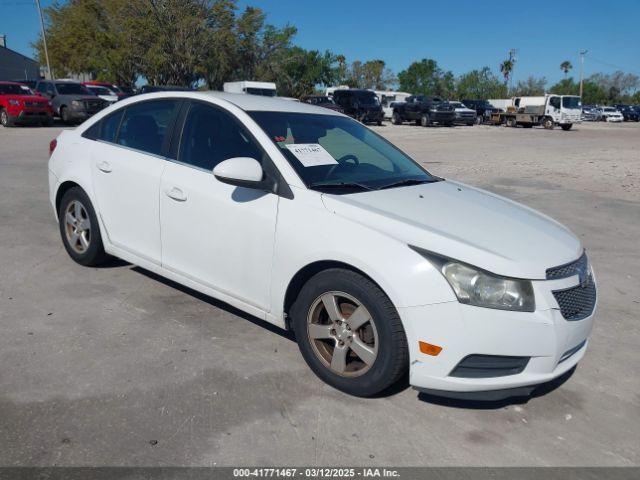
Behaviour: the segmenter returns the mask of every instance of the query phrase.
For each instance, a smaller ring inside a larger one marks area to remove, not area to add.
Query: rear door
[[[160,99],[136,103],[109,116],[103,121],[98,141],[93,150],[93,166],[92,173],[97,204],[109,241],[116,246],[154,263],[159,264],[161,260],[160,250],[159,193],[161,175],[166,163],[165,156],[180,100],[172,99]]]
[[[161,182],[160,209],[163,267],[265,311],[269,311],[269,293],[278,203],[278,195],[258,190],[232,186],[218,181],[211,171],[221,161],[235,157],[251,157],[263,164],[267,161],[266,154],[257,142],[230,112],[208,103],[192,102],[187,112],[181,134],[175,137],[181,139],[174,161],[168,161]]]

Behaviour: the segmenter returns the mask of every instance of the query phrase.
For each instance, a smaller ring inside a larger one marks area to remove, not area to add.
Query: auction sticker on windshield
[[[306,167],[337,164],[338,162],[319,144],[312,143],[308,144],[289,144],[285,147],[290,150],[302,164]]]

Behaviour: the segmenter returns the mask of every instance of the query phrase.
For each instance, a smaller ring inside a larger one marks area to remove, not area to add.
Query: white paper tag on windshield
[[[316,166],[337,164],[338,162],[319,144],[311,143],[309,144],[289,144],[285,145],[305,167],[311,167]]]

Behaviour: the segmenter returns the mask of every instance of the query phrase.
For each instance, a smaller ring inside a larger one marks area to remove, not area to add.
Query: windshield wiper
[[[323,188],[332,189],[357,189],[367,191],[373,190],[372,188],[363,184],[355,182],[313,182],[308,185],[308,187],[314,189],[314,188],[319,189]]]
[[[432,183],[437,182],[443,180],[437,177],[432,178],[434,179],[406,179],[395,182],[379,187],[378,190],[398,187],[403,186],[408,186],[421,184],[428,183]]]

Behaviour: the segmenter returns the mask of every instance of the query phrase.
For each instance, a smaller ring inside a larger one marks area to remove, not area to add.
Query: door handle
[[[180,188],[174,187],[165,192],[167,196],[177,201],[183,202],[187,200],[187,196],[186,195]]]
[[[112,170],[111,164],[109,162],[105,161],[102,161],[97,164],[97,168],[103,172],[108,173],[110,173]]]

